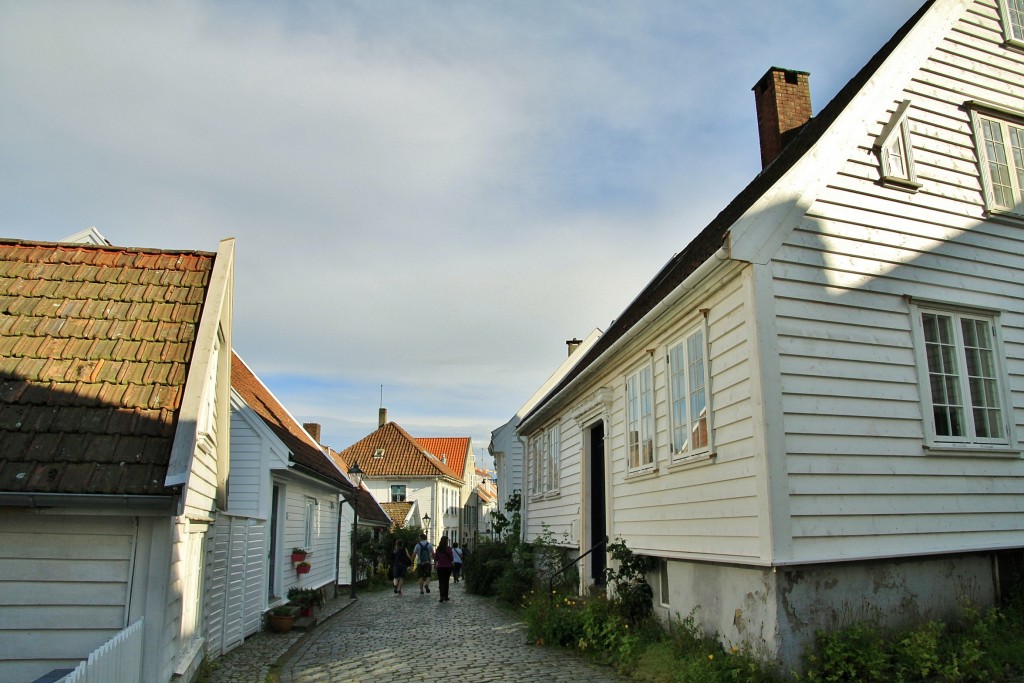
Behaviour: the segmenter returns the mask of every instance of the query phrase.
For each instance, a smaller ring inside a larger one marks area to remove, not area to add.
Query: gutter
[[[0,497],[0,507],[19,507],[36,509],[45,508],[90,508],[101,507],[138,511],[150,511],[171,514],[175,507],[176,496],[97,494],[22,493],[1,492]]]
[[[555,398],[572,392],[596,374],[604,359],[610,358],[621,349],[633,341],[685,295],[694,289],[698,283],[710,274],[723,262],[731,260],[730,250],[727,242],[694,270],[667,295],[663,298],[626,331],[565,386],[555,394],[550,395],[550,401],[545,401],[533,412],[525,417],[516,428],[517,434],[528,433],[554,410],[556,403]]]

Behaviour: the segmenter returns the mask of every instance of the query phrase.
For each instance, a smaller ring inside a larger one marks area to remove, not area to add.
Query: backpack
[[[428,564],[432,562],[429,542],[421,541],[416,545],[416,550],[418,554],[418,560],[420,564]]]

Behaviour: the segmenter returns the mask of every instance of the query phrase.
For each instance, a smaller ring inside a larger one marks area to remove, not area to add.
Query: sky
[[[413,436],[468,436],[483,463],[491,431],[506,423],[566,357],[566,341],[607,327],[674,253],[678,252],[761,170],[752,87],[771,65],[809,72],[815,114],[920,6],[919,0],[693,0],[267,1],[253,0],[134,2],[0,0],[0,236],[52,242],[94,225],[113,245],[215,251],[222,238],[236,238],[233,347],[298,420],[322,424],[324,442],[340,451],[376,429],[379,407]]]

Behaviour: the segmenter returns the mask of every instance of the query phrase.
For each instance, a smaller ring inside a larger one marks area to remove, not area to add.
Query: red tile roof
[[[380,505],[396,524],[400,524],[404,523],[413,506],[413,502],[385,502]]]
[[[470,437],[416,437],[417,443],[430,453],[447,464],[461,479],[465,473],[465,466],[471,443]]]
[[[352,484],[335,465],[333,461],[325,454],[321,447],[291,415],[236,353],[232,354],[232,386],[247,404],[266,424],[289,450],[289,459],[296,464],[348,490],[352,490]]]
[[[380,505],[363,483],[360,487],[360,494],[357,505],[360,521],[377,523],[390,526],[394,518],[390,515],[390,511]],[[328,447],[327,454],[335,465],[351,479],[350,466],[337,452]]]
[[[215,255],[207,252],[146,250],[99,246],[0,240],[0,491],[42,493],[169,494],[164,483],[188,368]]]
[[[394,422],[388,422],[368,436],[342,451],[339,455],[346,465],[356,461],[367,477],[397,476],[414,477],[430,477],[443,476],[462,481],[462,477],[427,451],[403,429]]]

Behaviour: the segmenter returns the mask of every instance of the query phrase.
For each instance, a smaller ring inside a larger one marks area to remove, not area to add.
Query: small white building
[[[142,620],[141,671],[125,681],[190,681],[202,658],[205,639],[205,583],[213,570],[206,561],[216,513],[227,504],[230,367],[234,241],[222,240],[217,253],[154,250],[83,244],[35,243],[2,240],[0,250],[0,402],[0,681],[26,683],[57,669],[73,668],[99,647]]]
[[[523,419],[518,432],[527,439],[527,538],[535,538],[544,522],[577,553],[608,537],[658,561],[652,580],[657,608],[666,616],[696,613],[703,625],[730,643],[745,643],[790,667],[817,629],[834,627],[858,614],[877,613],[892,623],[951,615],[961,599],[989,605],[1014,575],[1004,570],[1024,557],[1024,467],[1020,435],[1024,413],[1024,158],[1024,23],[1000,0],[936,0],[923,6],[841,91],[812,119],[807,73],[773,68],[754,86],[764,168],[732,202],[642,290],[591,349]],[[598,580],[601,555],[585,559],[584,582]]]
[[[314,436],[308,433],[236,353],[232,365],[231,440],[232,468],[228,511],[236,533],[233,542],[225,544],[223,561],[241,568],[249,558],[250,570],[239,573],[239,580],[224,598],[222,622],[231,618],[231,605],[242,614],[235,617],[239,625],[212,644],[217,655],[228,650],[248,635],[260,629],[262,614],[269,608],[286,602],[289,589],[294,587],[318,589],[328,587],[332,594],[337,578],[336,565],[341,543],[349,543],[351,516],[347,526],[340,517],[343,496],[350,495],[354,487],[324,451]],[[308,573],[301,573],[291,557],[294,548],[307,550]]]

